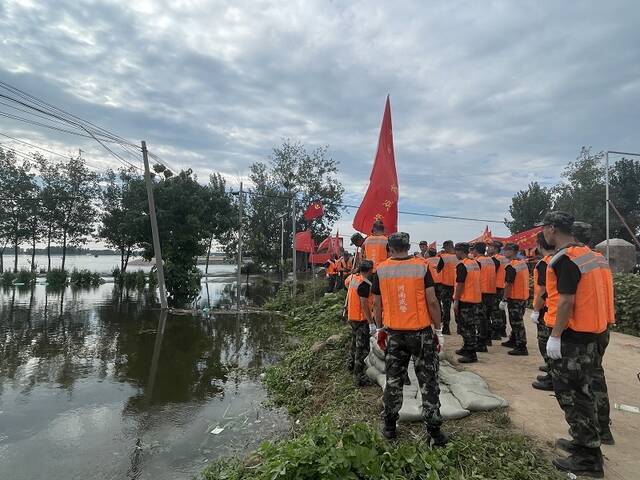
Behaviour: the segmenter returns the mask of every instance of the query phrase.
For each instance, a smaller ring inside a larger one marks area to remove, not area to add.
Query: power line
[[[63,158],[68,159],[70,158],[70,155],[66,155],[41,147],[32,144],[11,136],[0,132],[0,135],[30,147],[34,148],[59,156]]]

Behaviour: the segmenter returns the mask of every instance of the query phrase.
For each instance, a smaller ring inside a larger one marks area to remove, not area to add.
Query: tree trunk
[[[209,275],[208,274],[208,270],[210,257],[210,253],[213,239],[213,235],[210,240],[207,252],[206,264],[205,271],[205,276]]]
[[[125,254],[124,247],[121,247],[120,250],[120,272],[123,273],[124,273],[125,266],[124,265],[124,258]]]
[[[18,273],[18,250],[19,246],[18,241],[18,237],[15,237],[14,242],[14,273]]]
[[[36,237],[35,233],[32,237],[32,246],[31,265],[31,272],[34,272],[35,270],[35,259],[36,241]]]
[[[66,228],[63,232],[63,236],[62,255],[62,261],[61,268],[63,272],[65,270],[66,260],[67,240],[67,233]]]
[[[3,257],[6,246],[7,245],[3,245],[2,249],[0,251],[0,274],[4,273]]]
[[[53,232],[52,231],[52,227],[50,226],[48,230],[48,238],[47,251],[48,263],[47,268],[47,272],[48,274],[51,270],[51,240]]]
[[[127,251],[125,256],[124,263],[123,273],[127,270],[128,266],[128,262],[130,257],[131,251],[131,247],[127,247]]]

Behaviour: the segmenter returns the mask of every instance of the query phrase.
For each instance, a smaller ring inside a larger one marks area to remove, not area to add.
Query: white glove
[[[550,359],[557,360],[562,358],[561,349],[561,337],[550,336],[547,342],[546,349],[547,355]]]
[[[536,324],[540,323],[539,322],[540,312],[534,310],[531,315],[531,320]]]
[[[369,323],[369,327],[370,335],[374,335],[376,332],[377,328],[375,324],[373,323]]]
[[[499,304],[499,309],[502,310],[506,310],[508,305],[508,303],[504,300],[502,300]]]
[[[438,329],[433,328],[435,329],[434,330],[438,339],[438,340],[440,347],[440,351],[443,351],[444,349],[445,341],[444,336],[442,332],[442,328]]]

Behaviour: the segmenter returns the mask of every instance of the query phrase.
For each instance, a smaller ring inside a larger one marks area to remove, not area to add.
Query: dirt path
[[[480,375],[488,382],[492,391],[506,398],[510,404],[510,416],[514,424],[529,434],[539,438],[551,445],[560,437],[567,437],[567,424],[552,392],[545,392],[533,389],[531,383],[539,373],[537,368],[542,362],[537,346],[535,325],[530,321],[528,311],[525,320],[529,350],[529,357],[514,357],[507,355],[508,349],[494,341],[494,346],[489,348],[489,353],[479,353],[479,362],[464,367]],[[604,360],[604,364],[611,405],[612,431],[616,442],[616,446],[603,446],[605,461],[605,478],[609,480],[636,480],[640,478],[640,414],[621,411],[614,408],[614,403],[640,407],[640,382],[637,375],[640,370],[640,338],[613,332]],[[448,336],[446,350],[455,358],[452,352],[463,344],[459,335]],[[458,368],[462,367],[454,359],[453,364]]]

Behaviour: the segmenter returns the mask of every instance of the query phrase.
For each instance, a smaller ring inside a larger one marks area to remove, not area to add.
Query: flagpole
[[[293,237],[292,246],[292,259],[293,279],[292,283],[293,285],[292,298],[292,302],[295,307],[295,300],[297,285],[297,259],[295,243],[296,225],[295,199],[295,193],[292,197],[292,239]]]

